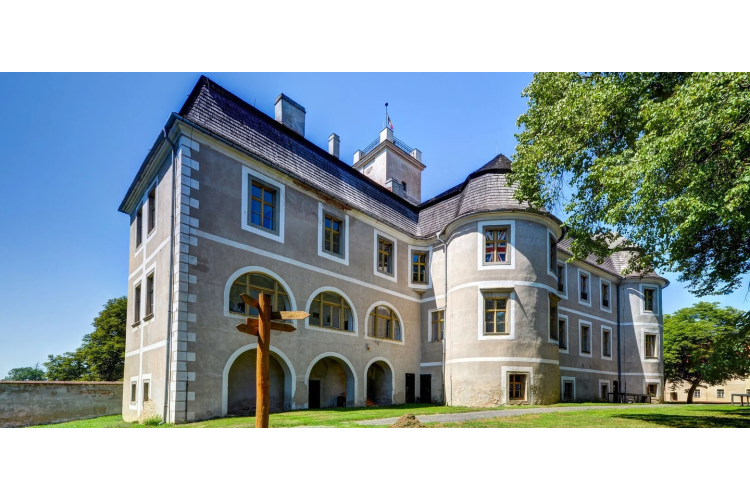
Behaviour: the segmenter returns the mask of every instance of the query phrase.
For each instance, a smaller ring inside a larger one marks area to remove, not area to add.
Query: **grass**
[[[725,428],[750,427],[750,408],[742,408],[725,405],[691,405],[673,404],[660,406],[646,405],[611,405],[611,409],[602,409],[516,416],[450,423],[427,423],[428,427],[467,427],[476,428],[499,427],[542,428],[595,428],[599,427],[614,428],[646,427],[679,428],[721,427]],[[517,406],[486,408],[451,407],[427,405],[399,405],[390,407],[372,408],[337,408],[314,410],[303,410],[272,414],[270,420],[270,427],[337,427],[341,428],[362,427],[355,423],[359,420],[398,417],[408,412],[418,415],[450,413],[461,413],[486,410],[518,409]],[[120,415],[42,426],[38,427],[71,428],[137,428],[154,426],[125,422]],[[255,417],[230,417],[179,425],[160,425],[156,427],[192,428],[250,428],[255,426]],[[608,406],[600,403],[571,403],[552,406],[582,407],[591,406]]]

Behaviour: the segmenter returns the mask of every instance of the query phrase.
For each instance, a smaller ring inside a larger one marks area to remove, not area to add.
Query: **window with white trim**
[[[725,397],[725,393],[724,389],[717,389],[717,398],[723,398]]]
[[[351,307],[343,297],[335,292],[325,291],[317,295],[311,303],[309,313],[310,313],[309,324],[313,326],[318,326],[324,328],[353,332],[355,327]]]
[[[402,341],[401,325],[396,312],[390,308],[384,305],[380,305],[373,308],[368,319],[369,323],[368,332],[368,336],[380,339]]]
[[[343,221],[327,213],[324,213],[324,220],[323,229],[324,233],[323,238],[323,250],[338,256],[344,256],[343,234],[345,229]]]
[[[581,354],[591,354],[591,326],[588,324],[580,323],[580,334],[579,338],[580,346],[580,350]]]
[[[601,383],[600,384],[600,399],[605,401],[608,400],[609,387],[608,383],[603,382]]]
[[[575,380],[563,380],[562,385],[563,383],[562,400],[565,401],[573,401],[575,398]]]
[[[647,383],[646,387],[646,391],[647,395],[655,397],[658,395],[658,384],[654,383]]]
[[[393,276],[393,252],[394,242],[378,235],[377,242],[377,272]]]
[[[508,397],[510,401],[526,401],[526,374],[512,373],[509,374],[508,389]]]
[[[147,277],[146,284],[146,291],[147,295],[145,317],[146,321],[147,320],[154,316],[155,293],[154,276],[154,272]]]
[[[700,398],[701,396],[701,391],[700,389],[696,389],[694,392],[693,397],[696,398]]]
[[[656,313],[656,305],[655,301],[656,293],[656,288],[652,287],[643,287],[643,306],[644,312],[651,313]]]
[[[143,207],[141,206],[138,210],[136,217],[136,244],[135,246],[137,250],[142,244],[143,228]]]
[[[248,223],[253,226],[272,232],[276,232],[278,224],[278,209],[277,190],[270,186],[265,184],[258,180],[251,180],[250,205],[248,209],[249,218]]]
[[[156,226],[156,186],[154,186],[149,193],[148,198],[148,208],[149,212],[148,221],[148,233],[151,234]]]
[[[508,326],[508,313],[509,293],[505,292],[500,292],[484,291],[482,293],[484,301],[484,335],[508,335],[510,332]]]
[[[611,307],[610,303],[611,301],[610,295],[611,291],[611,284],[608,280],[601,279],[600,302],[600,308],[609,310]]]
[[[135,286],[134,292],[134,324],[138,324],[141,319],[141,306],[142,296],[141,291],[141,285],[140,283]]]
[[[657,342],[657,335],[652,333],[644,333],[644,358],[657,358],[657,352],[656,348]]]
[[[430,325],[430,330],[431,334],[430,341],[433,342],[440,341],[444,339],[444,329],[445,325],[444,316],[444,309],[439,309],[431,312]]]
[[[280,283],[270,276],[260,273],[245,273],[240,276],[232,283],[229,294],[229,312],[257,318],[258,314],[257,310],[245,304],[241,298],[241,294],[246,294],[258,300],[261,293],[271,295],[272,299],[272,307],[273,311],[290,311],[291,307],[288,293]]]
[[[567,350],[568,348],[567,320],[563,318],[558,318],[558,341],[560,350]]]
[[[604,326],[601,331],[602,358],[612,358],[612,350],[611,346],[612,340],[612,330]]]
[[[566,266],[563,264],[557,263],[557,275],[558,283],[557,288],[558,292],[563,293],[561,294],[567,295],[566,288],[566,278],[565,274]]]
[[[578,289],[579,287],[579,303],[582,303],[586,305],[591,305],[591,297],[590,286],[591,276],[589,273],[579,270]]]
[[[137,380],[131,380],[130,397],[130,404],[132,405],[136,403],[137,401]]]
[[[510,226],[501,226],[499,227],[489,227],[484,229],[485,241],[485,264],[495,265],[510,264],[508,248],[510,239]]]
[[[549,300],[549,337],[551,341],[559,342],[558,327],[557,329],[558,319],[558,305],[559,299],[556,295],[548,294]]]
[[[414,250],[411,257],[412,275],[412,283],[418,283],[423,284],[427,283],[427,276],[429,261],[428,257],[430,253],[423,251],[418,251]]]
[[[145,379],[143,382],[143,401],[146,402],[150,400],[151,399],[150,386],[150,379]]]
[[[557,242],[552,234],[548,234],[548,260],[549,272],[555,275],[557,272]]]

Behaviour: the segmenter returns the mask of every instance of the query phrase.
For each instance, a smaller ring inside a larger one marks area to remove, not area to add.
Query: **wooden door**
[[[320,394],[321,384],[320,380],[309,380],[309,393],[308,408],[313,409],[320,408]]]
[[[420,403],[424,403],[428,404],[432,402],[431,395],[431,374],[420,374]]]
[[[415,374],[406,373],[406,403],[415,403]]]

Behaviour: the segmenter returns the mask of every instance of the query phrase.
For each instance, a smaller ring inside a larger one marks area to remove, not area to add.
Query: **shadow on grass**
[[[616,416],[619,418],[633,420],[638,420],[660,426],[675,428],[750,428],[750,414],[747,413],[731,412],[726,415],[738,415],[737,417],[731,416],[710,416],[697,414],[695,415],[676,415],[660,414],[656,413],[652,414],[624,414]]]

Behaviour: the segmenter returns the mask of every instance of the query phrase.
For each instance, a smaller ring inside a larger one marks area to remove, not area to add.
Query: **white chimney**
[[[340,139],[338,135],[333,133],[329,136],[328,149],[329,153],[337,158],[341,157],[340,156]]]
[[[305,131],[305,108],[282,93],[277,98],[275,102],[275,119],[298,134],[304,137]]]

